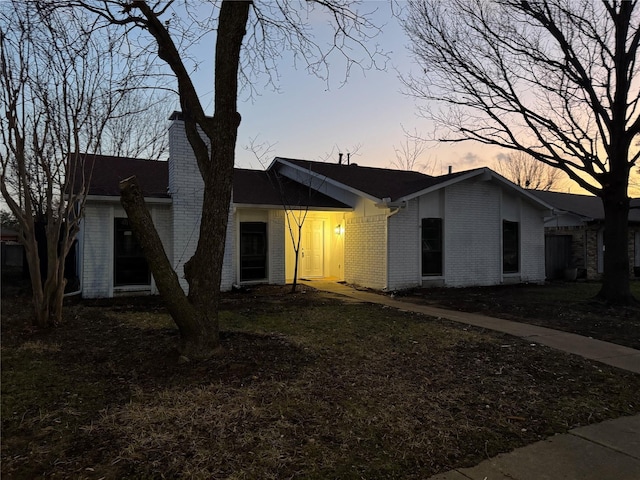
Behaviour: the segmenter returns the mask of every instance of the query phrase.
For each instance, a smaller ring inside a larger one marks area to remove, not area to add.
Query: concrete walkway
[[[501,332],[509,334],[537,343],[636,373],[640,373],[640,351],[630,348],[570,333],[518,322],[490,317],[478,314],[451,310],[397,300],[388,296],[366,291],[361,291],[340,283],[320,280],[316,281],[303,280],[300,283],[319,290],[344,297],[352,301],[381,304],[401,310],[409,311]]]
[[[474,467],[457,469],[434,476],[431,480],[640,480],[640,414],[632,417],[624,417],[576,429],[487,460]],[[406,311],[410,311],[510,334],[537,343],[636,373],[640,373],[640,351],[578,335],[536,326],[474,314],[403,302],[384,295],[357,290],[342,284],[326,281],[300,281],[305,285],[323,291],[344,301],[376,303]]]

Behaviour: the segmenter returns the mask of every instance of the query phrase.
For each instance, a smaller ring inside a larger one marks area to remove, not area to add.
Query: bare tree
[[[81,6],[112,24],[123,26],[128,33],[138,28],[152,36],[159,58],[168,65],[175,76],[187,138],[194,152],[204,184],[202,212],[198,242],[194,256],[185,264],[184,273],[189,286],[187,301],[183,301],[184,294],[175,281],[168,279],[166,283],[159,278],[168,268],[154,267],[154,262],[149,262],[160,292],[166,302],[172,305],[172,315],[181,332],[183,355],[189,358],[207,358],[219,348],[218,317],[221,277],[230,200],[237,134],[241,118],[236,108],[240,84],[252,90],[255,75],[266,74],[270,82],[274,80],[276,60],[284,50],[292,51],[297,61],[303,62],[311,73],[327,78],[331,52],[342,55],[347,77],[354,64],[364,68],[374,66],[379,51],[367,49],[366,44],[378,31],[365,14],[360,14],[351,1],[291,2],[287,1],[259,2],[224,0],[214,5],[212,17],[200,19],[197,14],[188,15],[192,3],[184,2],[184,12],[195,22],[186,29],[180,27],[180,17],[173,14],[177,1],[149,2],[138,0],[106,0],[100,1],[73,0],[59,3],[71,6]],[[180,33],[198,37],[198,32],[216,31],[214,75],[214,106],[213,117],[206,114],[191,80]],[[150,246],[158,241],[157,235],[147,235],[146,224],[134,220],[141,217],[132,210],[145,207],[134,181],[122,185],[122,201],[138,238],[145,250],[154,251]],[[334,26],[334,36],[326,48],[314,42],[308,18],[316,7],[326,10]]]
[[[147,88],[128,93],[121,101],[117,110],[105,127],[105,132],[100,147],[100,153],[115,156],[141,158],[156,160],[165,160],[168,156],[167,120],[172,112],[172,102],[169,93],[150,92]]]
[[[0,189],[4,199],[19,225],[20,240],[25,249],[31,282],[36,325],[44,327],[62,322],[62,308],[65,285],[65,259],[75,239],[83,212],[86,195],[86,186],[92,167],[85,165],[86,153],[99,153],[106,128],[111,120],[124,117],[119,108],[134,87],[122,71],[123,63],[114,55],[121,43],[106,31],[99,39],[91,33],[91,20],[77,12],[44,11],[24,2],[4,3],[0,8],[0,97],[4,113],[0,120],[0,134],[2,141],[0,148]],[[38,241],[39,231],[44,231],[44,239]]]
[[[638,163],[639,154],[629,149],[640,132],[640,71],[637,60],[640,38],[640,9],[638,1],[596,0],[545,0],[532,2],[517,0],[453,0],[447,3],[433,0],[412,0],[405,26],[413,45],[412,50],[424,74],[405,79],[411,94],[433,102],[423,113],[437,122],[440,139],[451,142],[471,140],[527,153],[539,161],[563,171],[583,188],[602,199],[605,213],[605,244],[603,284],[598,297],[612,303],[627,303],[634,300],[630,292],[627,239],[629,205],[628,190],[630,170]]]
[[[403,126],[404,140],[399,147],[394,146],[395,158],[392,164],[396,169],[412,171],[421,171],[432,174],[434,165],[430,165],[431,161],[420,161],[423,154],[429,149],[429,142],[424,138],[414,129],[414,133],[408,132]]]
[[[515,151],[507,154],[501,154],[497,156],[498,164],[498,172],[514,183],[523,188],[546,191],[550,190],[556,185],[560,178],[561,171],[537,160],[530,155],[524,152]]]
[[[325,183],[324,179],[319,180],[310,174],[308,180],[303,182],[299,181],[295,182],[279,173],[276,169],[267,173],[270,184],[278,193],[285,217],[286,224],[294,255],[294,275],[292,280],[291,293],[296,293],[298,283],[300,259],[300,253],[303,235],[303,228],[308,215],[312,200],[319,190]],[[273,152],[274,145],[267,142],[258,142],[256,137],[250,140],[248,145],[243,148],[252,153],[264,170],[268,170],[267,163]]]
[[[350,164],[353,158],[361,155],[360,151],[362,148],[362,143],[356,143],[347,148],[343,148],[335,143],[331,150],[319,156],[318,161],[329,163],[339,163]]]

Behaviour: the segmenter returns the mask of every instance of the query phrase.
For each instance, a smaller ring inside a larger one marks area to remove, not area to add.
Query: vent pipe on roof
[[[450,164],[448,167],[448,174],[452,174],[452,167]]]
[[[350,165],[350,153],[347,153],[347,165]]]
[[[339,165],[342,165],[343,155],[343,153],[339,153]]]

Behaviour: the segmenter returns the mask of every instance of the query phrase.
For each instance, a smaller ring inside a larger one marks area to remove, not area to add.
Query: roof
[[[390,169],[359,166],[355,164],[348,165],[344,164],[328,163],[277,157],[275,161],[283,161],[331,179],[342,184],[379,199],[389,198],[393,201],[452,179],[469,172],[457,172],[452,174],[435,177],[418,172],[412,171]]]
[[[553,206],[558,210],[565,211],[583,217],[587,220],[596,220],[600,221],[604,220],[604,209],[601,198],[594,196],[548,191],[528,190],[534,195]],[[635,208],[630,209],[629,218],[629,222],[640,222],[640,199],[631,199],[631,206]]]
[[[314,208],[345,209],[350,207],[317,191],[312,191],[311,196],[307,187],[280,176],[276,177],[276,172],[269,173],[264,171],[243,169],[234,169],[233,192],[233,200],[235,204],[280,206],[285,202],[287,207],[302,206]],[[134,175],[137,177],[145,197],[158,198],[168,198],[168,162],[133,158],[98,155],[86,156],[85,170],[93,169],[88,191],[89,195],[116,197],[120,195],[119,182]],[[79,170],[77,178],[82,174]]]
[[[4,242],[6,240],[13,241],[18,241],[19,237],[20,236],[18,231],[8,228],[4,227],[0,227],[0,236]]]
[[[125,157],[98,155],[88,155],[85,161],[85,171],[92,172],[87,195],[106,196],[120,196],[119,182],[134,175],[138,178],[144,197],[165,198],[169,197],[168,190],[168,163],[164,161],[158,161]],[[76,184],[78,185],[82,182],[81,177],[82,171],[76,171]]]
[[[233,200],[234,204],[281,206],[286,203],[287,208],[296,207],[326,208],[333,209],[350,209],[349,206],[322,193],[302,185],[272,171],[264,171],[235,168],[234,172],[233,187]]]

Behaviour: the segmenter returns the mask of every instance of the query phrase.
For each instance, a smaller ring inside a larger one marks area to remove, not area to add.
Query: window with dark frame
[[[519,270],[519,223],[505,220],[503,220],[503,273],[517,273]]]
[[[442,255],[443,251],[442,232],[442,227],[443,223],[441,218],[422,218],[422,225],[421,239],[422,247],[422,276],[442,276]]]
[[[150,285],[151,281],[151,277],[150,270],[141,247],[134,235],[130,226],[128,218],[114,218],[114,286]]]
[[[267,224],[264,222],[240,222],[240,281],[253,281],[266,279],[267,275]]]

